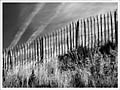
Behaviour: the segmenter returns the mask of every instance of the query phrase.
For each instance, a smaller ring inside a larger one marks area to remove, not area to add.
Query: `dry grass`
[[[34,67],[32,66],[26,69],[19,69],[17,74],[7,74],[3,82],[3,87],[50,87],[74,87],[117,87],[118,85],[118,69],[117,71],[118,66],[117,52],[117,48],[111,49],[113,48],[109,48],[109,52],[106,53],[103,49],[102,53],[101,50],[98,48],[88,50],[85,48],[80,47],[76,50],[72,51],[67,54],[63,56],[60,56],[56,58],[49,60],[50,61],[45,60],[41,63],[42,62],[37,63]]]

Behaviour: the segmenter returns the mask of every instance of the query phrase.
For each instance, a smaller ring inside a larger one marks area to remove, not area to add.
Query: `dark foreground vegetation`
[[[3,87],[43,87],[41,88],[46,87],[47,88],[53,87],[51,88],[60,87],[96,87],[100,88],[105,87],[113,87],[117,88],[118,86],[118,69],[117,71],[118,65],[118,60],[117,56],[118,56],[117,46],[116,46],[113,44],[109,43],[104,46],[100,47],[96,47],[96,48],[88,50],[87,48],[80,47],[77,49],[68,53],[63,56],[59,56],[58,58],[52,59],[49,61],[40,63],[33,68],[33,66],[30,70],[30,74],[29,75],[21,74],[21,72],[27,72],[23,69],[20,69],[18,73],[13,75],[6,75],[4,78],[3,83]]]

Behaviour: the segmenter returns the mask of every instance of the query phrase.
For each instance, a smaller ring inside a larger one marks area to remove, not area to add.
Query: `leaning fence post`
[[[36,46],[37,50],[37,64],[39,61],[39,38],[37,38],[36,42],[37,40],[37,48]]]
[[[20,44],[20,61],[22,67],[22,46]]]
[[[28,57],[27,59],[28,55],[28,51],[27,47],[28,49],[27,44],[26,42],[26,57],[25,64],[27,69],[27,65]]]
[[[105,45],[107,41],[105,40],[107,40],[106,37],[107,33],[106,35],[106,29],[107,31],[106,26],[106,18],[104,13],[104,33],[105,43]]]
[[[70,42],[69,46],[70,44],[70,52],[72,49],[72,40],[71,29],[71,23],[69,26],[69,30]]]
[[[5,54],[6,62],[6,72],[8,69],[8,48],[6,48],[6,56]]]
[[[108,42],[109,40],[109,28],[110,30],[109,25],[109,13],[107,13],[107,19],[108,31]]]
[[[33,49],[32,51],[33,46],[33,42],[32,41],[30,50],[31,62],[33,59]]]
[[[21,56],[22,68],[23,66],[23,44],[21,44]]]
[[[9,69],[13,68],[12,67],[12,48],[10,48],[10,60],[9,65],[10,65]]]
[[[47,35],[47,40],[48,48],[47,53],[48,51],[48,57],[49,59],[49,54],[50,56],[49,51],[49,35]]]
[[[5,71],[6,69],[6,52],[4,48],[3,54],[3,58],[4,64],[3,62],[4,68]]]
[[[94,46],[94,36],[93,38],[94,32],[92,24],[93,25],[92,17],[90,17],[90,21],[88,22],[90,22],[90,26],[91,36],[91,48],[95,47]]]
[[[50,59],[52,56],[52,36],[50,32]]]
[[[94,48],[96,45],[96,28],[95,24],[96,26],[95,21],[95,17],[93,17],[93,23],[94,35],[94,41],[95,39],[94,44]]]
[[[51,58],[51,34],[49,34],[49,54]]]
[[[55,56],[57,56],[57,30],[55,33],[55,48],[56,46],[55,51]]]
[[[79,20],[77,20],[77,21],[76,25],[77,23],[76,28],[76,36],[75,34],[76,38],[76,48],[78,48],[79,44]]]
[[[41,60],[43,60],[43,52],[44,54],[43,47],[44,47],[43,44],[43,36],[41,39],[41,46],[40,44],[41,48]]]
[[[40,42],[41,44],[40,39],[41,41],[41,37],[39,37],[39,62],[41,59],[41,48],[40,50],[41,47]]]
[[[8,72],[10,68],[10,48],[8,51]]]
[[[100,16],[100,22],[101,34],[101,47],[103,44],[103,40],[102,29],[102,13]]]
[[[57,32],[57,55],[59,55],[59,29]]]
[[[24,59],[25,55],[25,47],[23,43],[23,63],[24,65],[25,57]]]
[[[44,35],[44,57],[46,60],[46,35]]]
[[[75,34],[74,29],[74,23],[72,21],[72,36],[73,34],[72,39],[73,43],[72,41],[73,45],[72,49],[73,47],[72,51],[75,47],[75,41],[74,43],[75,39],[74,36],[75,38],[74,32]]]
[[[96,18],[97,18],[97,26],[98,38],[98,48],[99,46],[100,39],[99,34],[99,25],[98,18],[98,14]]]
[[[52,57],[54,57],[54,32],[52,32]]]
[[[46,35],[46,57],[48,60],[48,35]]]
[[[66,35],[67,33],[66,37],[67,41],[66,40],[67,44],[66,42],[67,47],[66,45],[67,50],[66,54],[69,50],[69,37],[68,26],[66,26]]]
[[[81,46],[81,25],[80,20],[78,20],[79,24],[78,31],[79,29],[78,40],[78,47]]]
[[[90,30],[89,25],[89,21],[87,17],[86,28],[86,33],[87,31],[86,36],[87,37],[89,37],[85,39],[87,39],[86,42],[87,43],[89,43],[85,46],[87,47],[88,44],[88,50],[91,46],[91,41],[90,43],[91,39],[90,36],[90,32],[89,28]]]
[[[16,56],[15,60],[16,59],[15,61],[16,67],[17,70],[17,66],[18,62],[17,64],[18,60],[18,44],[15,48],[16,53],[15,58]]]
[[[74,43],[74,35],[72,22],[71,23],[71,37],[72,49],[73,51]]]
[[[68,49],[67,44],[67,25],[64,30],[64,35],[65,39],[64,37],[64,42],[65,54],[66,54]]]
[[[84,19],[84,44],[86,48],[86,24]]]
[[[59,45],[58,43],[59,47],[59,51],[58,49],[59,53],[60,56],[61,52],[61,32],[60,29],[58,34],[59,36]]]
[[[84,47],[83,44],[84,46],[83,41],[83,30],[84,32],[83,27],[83,22],[81,18],[81,46]]]
[[[63,47],[64,49],[63,44],[63,39],[64,37],[63,32],[63,28],[61,28],[60,31],[60,55],[63,55]]]
[[[37,48],[37,38],[35,41],[35,59],[34,61],[36,64],[38,56],[36,55],[38,55]],[[34,63],[34,65],[35,65],[35,64]]]
[[[56,45],[55,40],[55,32],[53,32],[53,57],[55,57],[55,50],[56,46],[55,43]]]
[[[114,18],[115,22],[114,20],[115,24],[115,35],[116,45],[118,45],[118,27],[117,14],[117,9],[114,13]]]
[[[5,52],[4,58],[5,56],[5,71],[6,69],[7,64],[6,66],[7,63],[7,49],[3,50],[5,51],[4,54]]]
[[[4,58],[5,54],[3,49],[2,54],[2,68],[4,71],[5,61],[4,62],[5,58],[5,56]]]
[[[66,26],[63,30],[64,40],[63,38],[63,43],[62,43],[64,48],[63,52],[63,56],[66,52],[66,36],[65,32],[66,30]]]

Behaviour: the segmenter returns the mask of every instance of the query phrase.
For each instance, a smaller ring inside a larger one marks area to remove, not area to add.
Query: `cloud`
[[[24,33],[29,25],[32,21],[33,19],[39,11],[43,8],[45,4],[37,4],[35,8],[27,18],[26,20],[21,26],[18,31],[13,40],[9,46],[10,47],[8,48],[13,47],[17,44],[21,37]]]
[[[45,21],[47,22],[39,27],[38,28],[31,36],[27,41],[28,42],[26,43],[31,42],[36,39],[37,36],[49,25],[56,16],[60,13],[62,8],[64,7],[64,3],[61,4],[57,7],[55,12],[53,16],[47,21]]]

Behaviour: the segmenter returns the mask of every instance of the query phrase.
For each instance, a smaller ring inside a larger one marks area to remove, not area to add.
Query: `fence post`
[[[51,56],[51,37],[49,33],[49,56],[50,54],[49,59]]]
[[[81,18],[81,45],[83,48],[84,43],[83,45],[83,23]]]
[[[19,45],[19,49],[20,51],[19,56],[20,66],[22,66],[22,54],[21,45]]]
[[[91,47],[91,43],[90,40],[91,42],[90,34],[89,21],[87,17],[86,28],[86,33],[87,31],[86,36],[87,37],[89,38],[86,38],[86,42],[88,43],[88,47],[87,45],[85,46],[89,48],[88,49]],[[88,34],[87,35],[87,33],[88,33]],[[90,45],[89,46],[89,44],[90,44]]]
[[[73,44],[72,51],[75,47],[75,41],[74,43],[75,40],[74,35],[75,37],[74,32],[75,34],[74,29],[74,23],[72,21],[72,36],[73,34],[72,38]]]
[[[102,13],[100,16],[100,22],[101,34],[101,47],[103,44],[103,40],[102,29]]]
[[[25,61],[25,44],[23,44],[23,65]]]
[[[8,49],[8,72],[10,68],[10,60],[11,58],[10,53],[10,49]]]
[[[42,55],[43,59],[45,59],[45,38],[46,37],[42,36],[42,53],[43,57]]]
[[[63,30],[64,40],[63,38],[63,43],[62,43],[64,48],[63,51],[63,55],[66,54],[66,31],[65,33],[66,29],[66,26]]]
[[[37,40],[38,44],[38,64],[40,60],[40,37],[38,37],[38,42]]]
[[[90,24],[91,37],[91,48],[93,48],[94,44],[94,36],[93,38],[94,31],[92,26],[93,24],[92,18],[90,16],[90,22],[89,20]]]
[[[6,49],[6,72],[8,69],[8,49]]]
[[[67,47],[66,54],[69,50],[69,37],[68,26],[66,26],[66,35],[67,33],[66,37],[67,41],[66,39],[66,49]]]
[[[20,64],[22,67],[22,46],[20,44]]]
[[[99,34],[99,25],[98,18],[98,14],[97,16],[97,26],[98,38],[98,48],[99,46],[100,39]]]
[[[109,40],[109,13],[107,13],[107,20],[108,32],[108,42]]]
[[[37,61],[38,57],[38,53],[37,42],[37,38],[35,41],[35,53],[36,51],[35,60],[35,64]]]
[[[71,23],[69,26],[69,30],[70,42],[69,46],[70,44],[70,52],[72,49],[72,40],[71,29]]]
[[[76,48],[78,48],[79,44],[79,20],[77,20],[76,31],[76,36],[75,34],[76,38]]]
[[[43,36],[40,41],[41,43],[40,42],[41,50],[41,60],[43,60],[43,52],[44,54],[43,49]]]
[[[59,57],[59,29],[57,32],[57,54]]]
[[[52,36],[50,32],[50,57],[52,57]]]
[[[53,57],[53,42],[52,31],[51,34],[51,57]]]
[[[55,49],[54,37],[54,32],[52,32],[52,57],[54,57]]]
[[[2,69],[5,70],[5,51],[3,49],[2,56]]]
[[[118,45],[118,27],[117,14],[117,9],[114,13],[114,18],[115,22],[114,20],[115,24],[115,35],[116,45]]]
[[[59,55],[61,55],[61,28],[59,31]]]
[[[110,11],[110,15],[111,25],[111,40],[113,44],[113,22],[112,17],[112,13]]]
[[[22,68],[23,66],[23,44],[21,44],[21,55],[22,61],[21,59],[22,63]]]
[[[106,44],[106,29],[107,31],[106,26],[106,18],[104,13],[104,35],[105,43],[103,44]]]
[[[54,37],[53,32],[51,33],[52,39],[52,57],[54,57]]]
[[[48,35],[46,35],[46,57],[48,60]]]
[[[86,49],[86,23],[84,19],[84,38],[85,40],[84,43]]]
[[[6,71],[7,63],[7,47],[4,51],[5,55],[4,54],[5,60],[5,69]]]
[[[58,43],[57,38],[57,30],[55,33],[55,43],[56,47],[55,45],[56,49],[55,52],[55,56],[57,56],[57,41]]]
[[[7,60],[7,47],[4,51],[4,58],[5,66],[4,67],[6,72]]]
[[[52,56],[52,34],[50,32],[50,59]]]
[[[47,38],[45,34],[44,36],[44,56],[45,60],[47,58],[46,55],[47,57],[46,52],[46,38]]]
[[[65,49],[64,54],[68,53],[67,52],[67,42],[66,44],[67,37],[66,39],[67,35],[66,33],[67,29],[67,25],[64,30],[64,51]]]
[[[50,55],[49,50],[50,52],[49,48],[50,44],[49,43],[50,43],[49,39],[49,35],[47,35],[48,40],[48,59]]]
[[[18,57],[18,44],[15,48],[16,53],[15,57],[17,58],[15,58],[16,70],[17,68]]]
[[[93,29],[94,33],[93,37],[94,39],[94,48],[96,45],[96,34],[95,21],[95,17],[93,17],[93,27],[94,31]]]
[[[33,41],[31,44],[30,53],[31,61],[33,61]]]
[[[60,42],[61,40],[60,46],[61,44],[61,55],[65,54],[64,53],[64,28],[63,28],[59,31],[61,31],[61,39]]]
[[[28,56],[28,46],[26,42],[26,68],[27,68]]]

